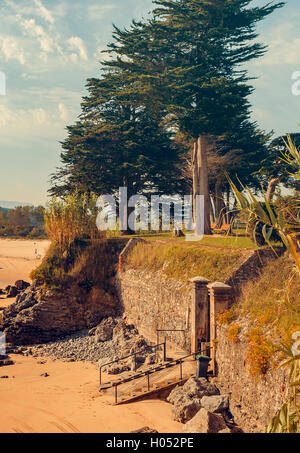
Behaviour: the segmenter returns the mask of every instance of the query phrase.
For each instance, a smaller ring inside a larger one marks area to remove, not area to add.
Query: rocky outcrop
[[[46,290],[41,287],[37,287],[34,285],[29,287],[17,296],[16,302],[4,310],[2,316],[0,323],[0,330],[4,331],[6,337],[6,341],[14,345],[23,345],[43,343],[48,342],[56,338],[62,337],[75,332],[86,329],[90,329],[98,325],[103,318],[113,315],[115,316],[119,311],[119,305],[117,297],[112,294],[107,292],[100,288],[94,287],[88,292],[76,285],[63,290]]]
[[[182,423],[185,423],[194,417],[194,416],[202,407],[201,400],[204,396],[219,395],[219,390],[214,385],[210,383],[204,378],[191,378],[182,386],[177,386],[170,394],[166,400],[173,405],[172,412],[173,419]]]
[[[85,330],[48,343],[30,346],[23,346],[15,347],[15,352],[28,356],[39,357],[50,357],[68,362],[81,361],[99,362],[99,365],[103,365],[124,356],[128,356],[133,353],[138,353],[138,359],[134,365],[136,369],[147,360],[148,354],[152,356],[152,348],[148,345],[146,341],[132,325],[127,325],[122,318],[110,318],[105,319],[95,328],[89,331]],[[95,331],[100,330],[103,325],[108,325],[112,324],[117,328],[111,340],[98,342],[96,338]],[[105,367],[104,371],[110,374],[119,374],[133,368],[128,359],[114,365]]]
[[[0,289],[0,295],[6,295],[7,298],[13,298],[15,297],[21,292],[28,288],[30,285],[29,283],[22,280],[17,280],[14,285],[9,285],[4,289]]]
[[[184,432],[189,433],[225,433],[242,432],[235,424],[229,408],[229,399],[228,395],[220,395],[219,389],[205,378],[191,378],[182,386],[177,386],[166,399],[173,405],[172,410],[173,419],[177,421],[185,424],[184,428]]]

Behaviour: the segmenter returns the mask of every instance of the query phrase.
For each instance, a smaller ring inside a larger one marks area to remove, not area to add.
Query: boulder
[[[176,421],[180,422],[181,423],[185,423],[192,419],[195,415],[201,408],[201,401],[198,399],[192,399],[187,396],[185,397],[187,398],[181,398],[180,402],[178,401],[176,405],[173,405],[172,410],[172,418]]]
[[[170,394],[167,399],[167,401],[173,404],[177,404],[181,397],[185,398],[186,395],[191,399],[196,398],[200,399],[204,397],[204,396],[219,395],[219,391],[216,386],[210,383],[207,379],[203,378],[191,378],[182,386],[177,386]]]
[[[113,333],[116,322],[113,318],[110,317],[105,319],[96,327],[94,335],[95,335],[95,341],[96,343],[108,341],[112,339],[113,337]]]
[[[19,280],[17,281],[16,281],[14,286],[16,287],[18,291],[22,291],[27,289],[30,285],[31,284],[23,280]]]
[[[205,396],[201,399],[201,403],[202,407],[211,412],[216,413],[220,413],[228,409],[229,407],[229,399],[228,395],[215,395],[211,396]]]
[[[191,420],[187,422],[183,428],[183,433],[219,433],[220,431],[224,432],[225,429],[227,433],[227,426],[222,416],[222,415],[210,412],[203,408],[197,412],[197,413]]]
[[[17,296],[18,294],[18,290],[16,286],[10,286],[7,292],[7,298],[13,298]]]
[[[190,397],[194,397],[201,398],[204,396],[219,395],[220,393],[217,387],[209,382],[206,378],[190,378],[183,386],[183,391],[189,395]]]

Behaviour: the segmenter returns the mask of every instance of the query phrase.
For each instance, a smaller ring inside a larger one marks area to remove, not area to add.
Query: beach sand
[[[146,426],[156,429],[159,433],[182,433],[182,425],[171,420],[171,405],[163,401],[155,400],[150,400],[118,406],[107,404],[110,395],[101,395],[97,389],[99,376],[96,365],[85,362],[70,363],[51,359],[27,357],[19,355],[11,355],[14,365],[0,368],[0,376],[8,376],[8,379],[0,378],[0,433],[62,433],[66,432],[97,433],[128,433]],[[12,283],[19,279],[30,281],[29,277],[30,271],[39,264],[40,260],[35,259],[35,249],[43,256],[49,245],[49,241],[5,240],[0,239],[0,288]],[[13,302],[13,299],[0,299],[0,307],[6,306]],[[46,372],[50,377],[41,377]],[[39,361],[47,362],[39,365]]]
[[[20,240],[0,239],[0,288],[4,288],[8,285],[13,285],[15,281],[21,279],[30,282],[29,276],[32,270],[40,264],[42,258],[45,254],[50,244],[49,240]],[[0,308],[5,307],[12,303],[15,299],[5,299],[0,297]],[[37,255],[41,255],[39,259],[37,259]]]
[[[86,362],[68,363],[48,359],[45,364],[38,364],[38,360],[45,361],[45,358],[39,359],[14,355],[10,355],[16,365],[0,368],[0,376],[7,375],[10,379],[0,379],[0,433],[20,432],[27,433],[62,433],[66,432],[97,433],[128,433],[146,426],[156,429],[159,433],[181,433],[183,425],[171,420],[171,405],[163,401],[155,400],[142,401],[125,405],[115,406],[107,403],[110,399],[109,395],[102,395],[97,391],[98,371],[95,365]],[[49,377],[41,377],[45,373],[49,374]]]

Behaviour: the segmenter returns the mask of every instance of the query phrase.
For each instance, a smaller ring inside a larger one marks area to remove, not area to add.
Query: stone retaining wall
[[[186,332],[181,332],[161,334],[161,340],[165,335],[171,342],[176,344],[186,351],[190,353],[191,343],[191,326],[190,313],[193,295],[193,284],[188,282],[184,284],[178,281],[166,279],[161,273],[136,270],[128,268],[123,272],[119,272],[117,279],[117,285],[120,302],[127,317],[131,322],[137,326],[141,332],[150,337],[155,338],[156,329],[181,329]]]
[[[287,399],[288,371],[282,368],[277,369],[272,368],[263,376],[255,379],[250,373],[247,361],[247,343],[242,339],[237,343],[233,343],[227,338],[225,326],[218,326],[218,340],[216,353],[217,369],[218,375],[217,380],[217,384],[222,393],[226,393],[230,394],[230,409],[237,423],[242,427],[245,432],[263,432],[265,428],[269,423],[278,410]]]

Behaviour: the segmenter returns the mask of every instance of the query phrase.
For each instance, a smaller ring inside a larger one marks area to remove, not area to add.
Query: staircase
[[[175,386],[184,384],[190,377],[195,376],[196,370],[196,363],[194,359],[194,354],[188,356],[164,362],[140,369],[136,372],[123,373],[123,377],[104,383],[99,386],[99,391],[108,396],[108,403],[117,405],[130,403],[144,399],[156,398],[160,398],[171,391]]]

